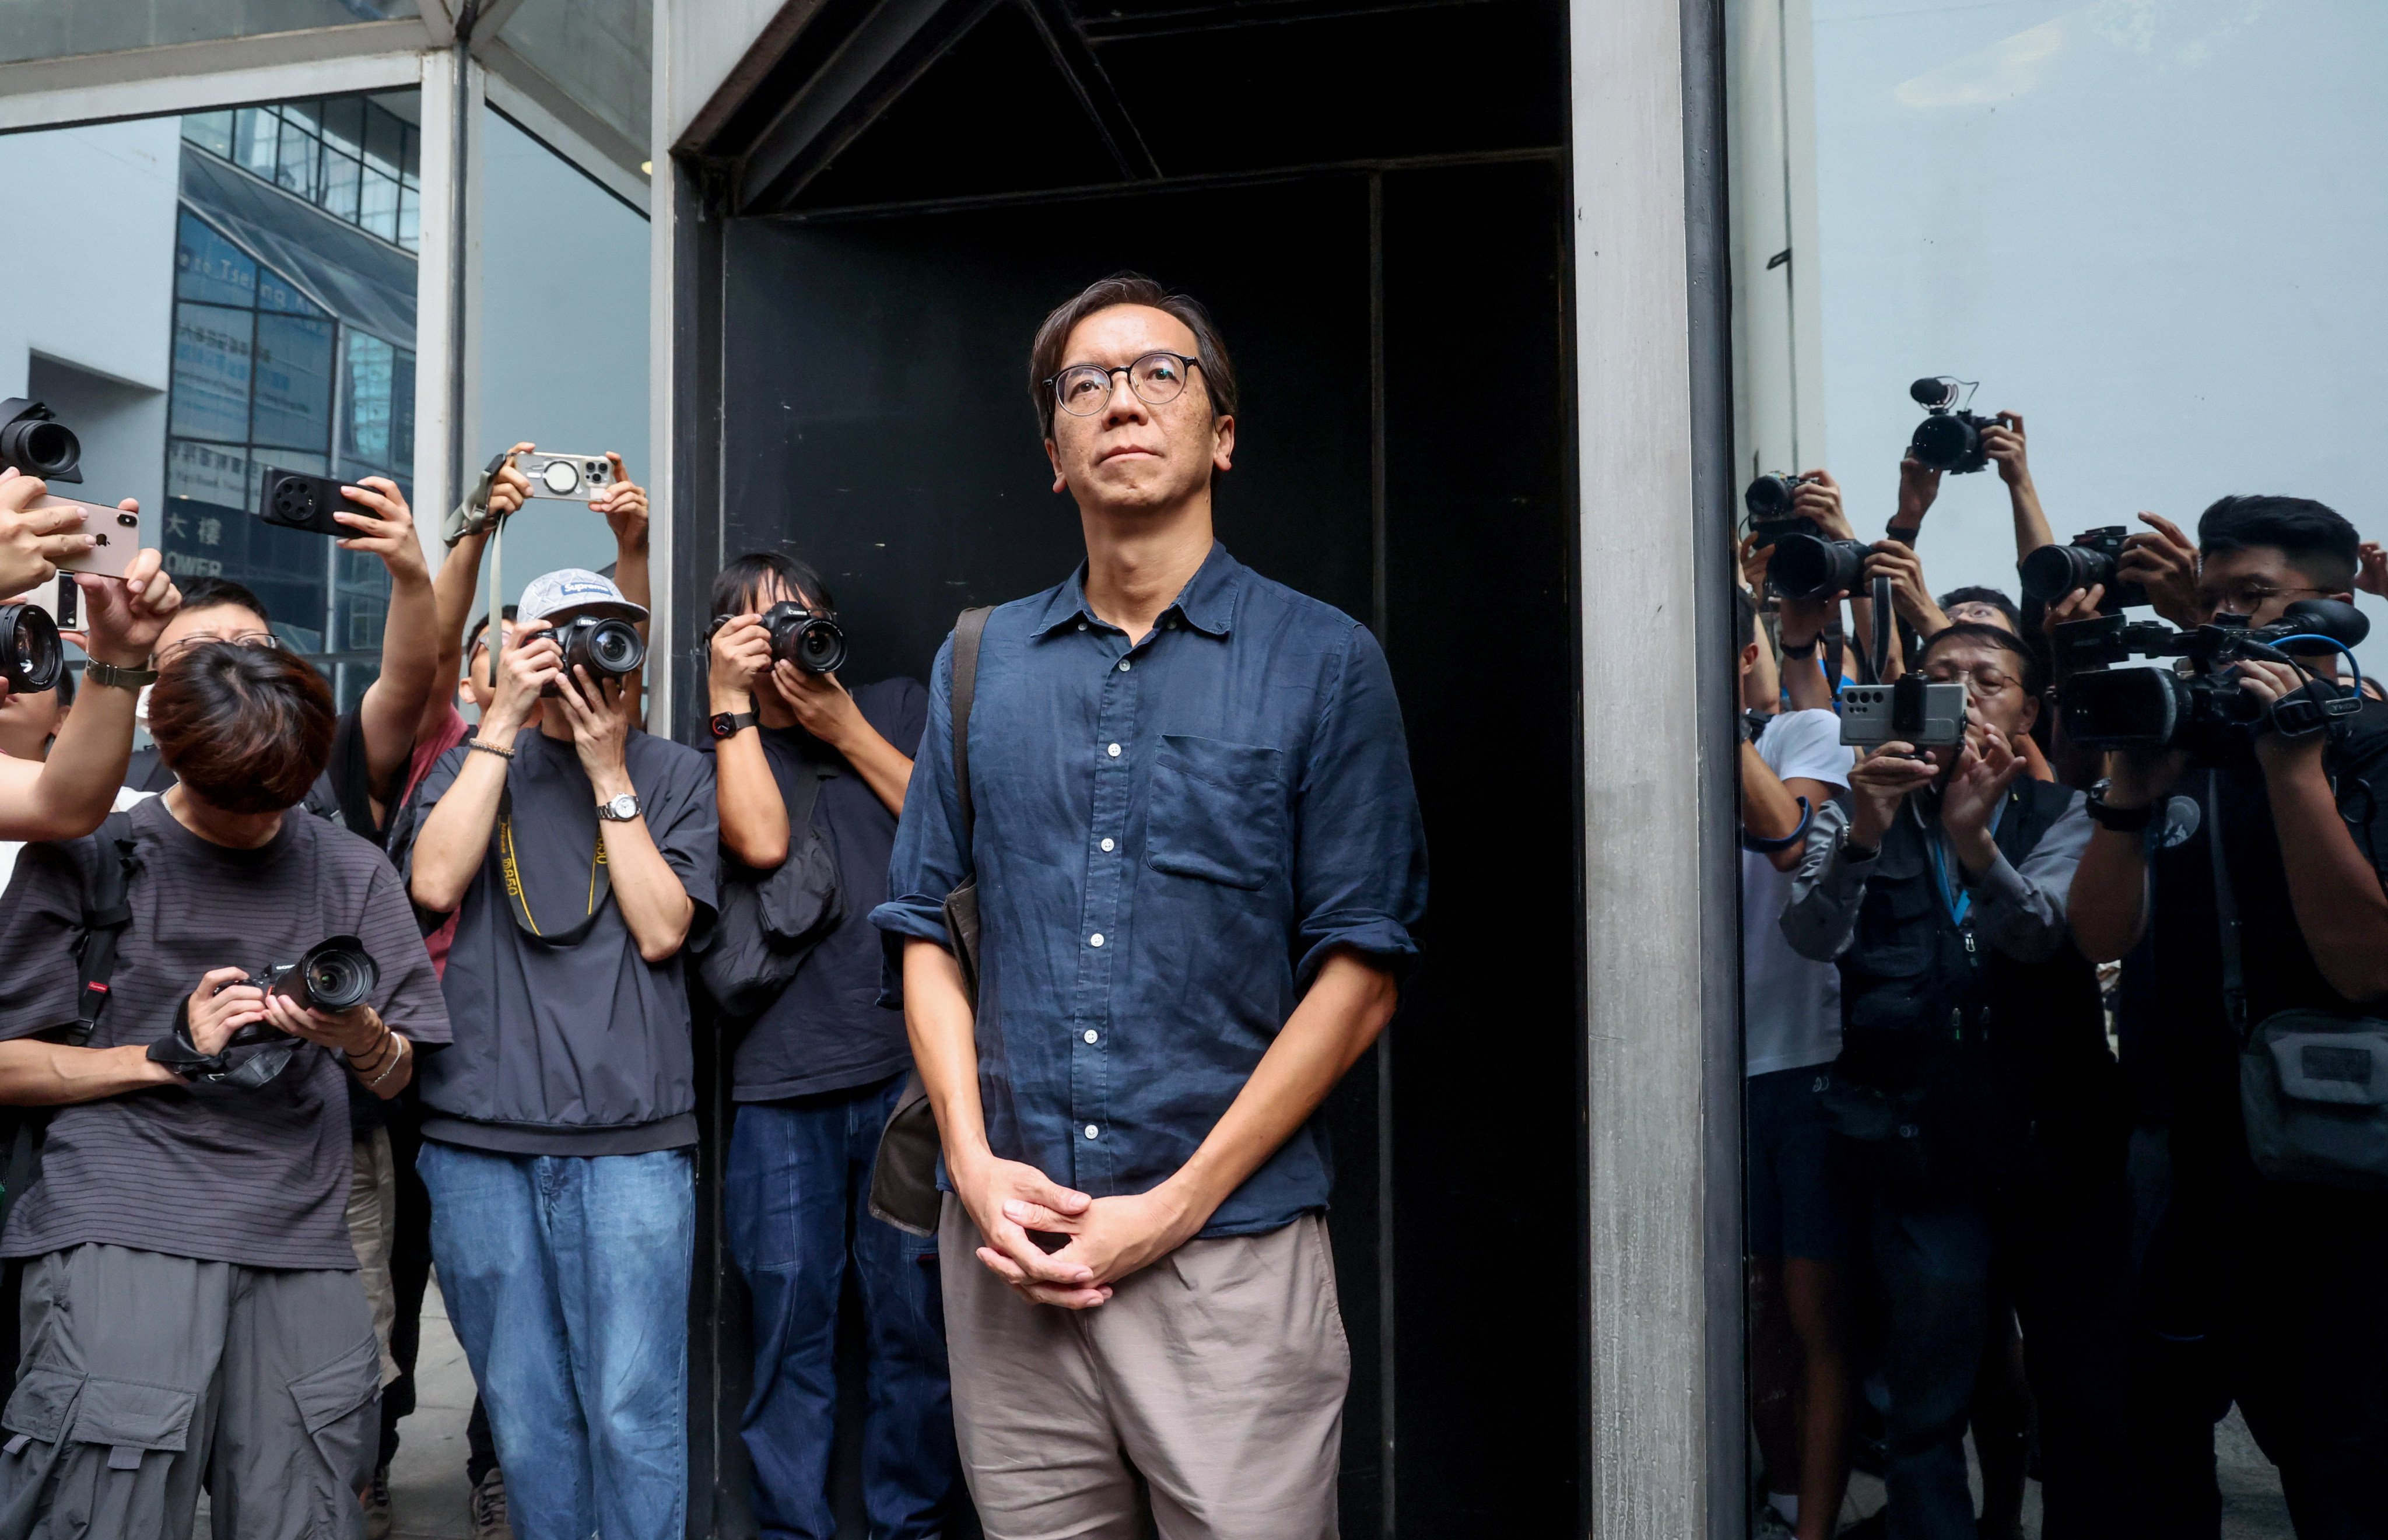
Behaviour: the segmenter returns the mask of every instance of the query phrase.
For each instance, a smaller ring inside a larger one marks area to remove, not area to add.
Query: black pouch
[[[1922,1116],[1922,1091],[1889,1092],[1832,1074],[1818,1100],[1833,1133],[1860,1147],[1857,1157],[1862,1167],[1894,1193],[1919,1195],[1934,1188],[1938,1164]]]

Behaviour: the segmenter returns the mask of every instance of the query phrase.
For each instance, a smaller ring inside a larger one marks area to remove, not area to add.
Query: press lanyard
[[[1946,847],[1947,834],[1936,824],[1926,844],[1939,895],[1953,925],[1962,931],[1973,899],[1972,890],[1961,881],[1952,882]],[[1994,836],[2008,799],[2002,796],[1992,810],[1988,822],[1988,832]]]
[[[502,876],[516,924],[527,934],[554,946],[574,946],[586,935],[610,892],[610,876],[602,827],[597,830],[591,863],[587,911],[583,918],[567,931],[551,936],[540,930],[527,905],[525,885],[519,870],[511,817],[512,806],[510,786],[502,792],[499,831],[499,848]]]

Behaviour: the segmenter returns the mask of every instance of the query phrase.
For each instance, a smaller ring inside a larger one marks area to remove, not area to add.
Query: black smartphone
[[[373,516],[373,511],[342,494],[343,482],[338,478],[267,467],[262,471],[260,518],[270,525],[342,538],[358,535],[358,531],[339,523],[333,515],[342,511]]]
[[[71,574],[61,572],[57,579],[57,594],[53,609],[53,617],[60,630],[79,630],[79,607],[80,587]]]

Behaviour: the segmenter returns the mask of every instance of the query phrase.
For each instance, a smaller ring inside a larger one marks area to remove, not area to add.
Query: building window
[[[184,140],[301,197],[335,217],[412,252],[419,245],[419,129],[375,96],[352,95],[188,115],[183,121]]]

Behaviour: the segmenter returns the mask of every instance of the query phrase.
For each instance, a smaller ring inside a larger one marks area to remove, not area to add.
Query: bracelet
[[[2155,809],[2153,803],[2135,808],[2115,808],[2105,801],[2106,784],[2102,782],[2086,798],[2084,810],[2090,819],[2102,827],[2115,832],[2128,834],[2143,831],[2153,821]]]
[[[1781,643],[1782,655],[1787,658],[1803,661],[1815,655],[1823,639],[1821,632],[1803,644],[1796,645],[1785,641]]]
[[[377,1088],[407,1058],[406,1039],[397,1037],[393,1032],[392,1037],[399,1045],[387,1066],[372,1078],[363,1082],[369,1090]]]
[[[377,1059],[394,1034],[387,1026],[386,1022],[381,1022],[381,1036],[363,1056],[359,1056],[349,1050],[342,1050],[352,1067],[359,1067],[367,1063]]]
[[[514,751],[510,748],[483,742],[476,738],[466,739],[465,745],[469,750],[482,752],[495,756],[511,762],[515,757]]]
[[[1879,846],[1864,846],[1853,840],[1845,827],[1842,834],[1842,854],[1845,859],[1853,862],[1863,863],[1876,859],[1880,853]]]

